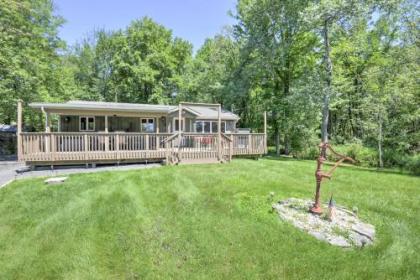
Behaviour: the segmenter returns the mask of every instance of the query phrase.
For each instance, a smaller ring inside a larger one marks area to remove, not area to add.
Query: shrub
[[[376,150],[372,148],[363,146],[360,142],[353,142],[353,143],[342,145],[333,145],[333,149],[339,153],[350,157],[356,160],[356,165],[363,166],[376,167],[378,164],[378,154]],[[338,160],[339,158],[330,153],[330,160]]]
[[[416,175],[420,175],[420,154],[415,154],[417,155],[407,156],[405,157],[405,161],[403,167],[404,168],[410,172],[416,174]]]

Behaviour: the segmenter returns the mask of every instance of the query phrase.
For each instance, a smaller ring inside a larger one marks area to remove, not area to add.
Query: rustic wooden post
[[[268,112],[264,111],[264,153],[266,154],[268,152],[267,145],[267,113]]]
[[[156,117],[156,150],[159,150],[160,142],[159,144],[160,140],[160,137],[158,136],[159,132],[160,124],[159,126],[160,120],[160,118]]]
[[[22,141],[22,100],[18,100],[17,109],[17,151],[18,161],[22,161],[23,160]]]
[[[45,153],[49,153],[50,151],[50,142],[49,138],[50,128],[50,122],[49,113],[45,111],[43,107],[42,106],[42,111],[44,116],[45,124],[45,137],[44,141],[45,149]]]
[[[252,154],[251,139],[252,141],[251,134],[252,133],[248,134],[248,154]]]
[[[109,134],[108,123],[108,115],[105,115],[105,132],[107,135],[105,137],[105,151],[108,152],[109,150],[109,139],[108,132]]]
[[[221,106],[222,105],[218,104],[218,160],[220,161],[222,160],[222,156],[221,135]]]
[[[182,157],[181,152],[182,133],[182,103],[180,102],[178,106],[179,107],[178,110],[179,111],[178,114],[178,157],[180,163]]]

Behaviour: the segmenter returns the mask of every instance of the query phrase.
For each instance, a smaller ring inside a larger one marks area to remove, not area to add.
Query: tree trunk
[[[325,20],[323,29],[324,43],[325,50],[324,59],[326,71],[326,87],[324,92],[323,101],[322,117],[321,130],[321,136],[324,143],[328,142],[328,131],[329,109],[329,104],[331,92],[332,74],[332,64],[330,56],[330,44],[328,34],[328,24],[329,24],[328,20]]]
[[[279,125],[276,125],[275,130],[275,138],[276,154],[278,156],[280,156],[280,132],[278,126]]]
[[[382,123],[382,119],[380,115],[378,117],[378,149],[379,163],[379,167],[382,168],[383,168],[383,152],[382,148],[383,134]]]
[[[285,134],[284,141],[284,153],[285,155],[289,155],[290,153],[290,140],[288,136],[286,135]]]
[[[277,115],[278,117],[276,110],[273,110],[272,113],[273,125],[274,129],[275,145],[276,155],[279,156],[280,156],[280,134],[278,122]]]

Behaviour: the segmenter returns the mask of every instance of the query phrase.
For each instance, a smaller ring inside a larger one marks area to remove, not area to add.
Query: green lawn
[[[420,279],[420,177],[344,167],[337,170],[332,181],[325,184],[322,191],[324,201],[333,190],[337,203],[351,208],[357,205],[361,219],[375,225],[377,230],[377,241],[374,246],[361,249],[342,249],[323,243],[285,223],[281,222],[276,214],[270,212],[272,203],[267,200],[269,192],[274,191],[276,200],[290,197],[311,198],[314,191],[314,177],[315,161],[273,160],[268,158],[261,160],[234,160],[231,164],[176,166],[145,170],[73,175],[62,185],[45,186],[42,179],[18,181],[0,190],[0,279],[30,278],[99,279],[142,279],[146,278],[201,279],[391,279]]]

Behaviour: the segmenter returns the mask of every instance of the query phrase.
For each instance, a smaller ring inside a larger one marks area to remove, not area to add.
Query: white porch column
[[[44,111],[45,115],[45,131],[46,133],[50,133],[51,132],[50,123],[50,115],[49,113]]]
[[[105,132],[108,133],[108,115],[106,115],[104,116],[105,120]]]
[[[106,115],[104,116],[105,120],[105,133],[108,133],[109,132],[108,125],[108,115]],[[109,137],[107,136],[105,136],[105,151],[109,151]]]
[[[218,156],[220,162],[222,159],[222,154],[221,137],[221,106],[219,103],[218,108]]]
[[[156,134],[160,133],[159,132],[160,124],[160,117],[156,117]],[[156,135],[156,148],[159,149],[160,147],[160,139],[159,135]]]
[[[181,149],[182,135],[182,116],[182,105],[180,101],[178,108],[179,112],[178,113],[178,157],[180,162],[182,157],[181,153]]]

